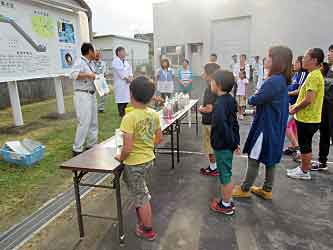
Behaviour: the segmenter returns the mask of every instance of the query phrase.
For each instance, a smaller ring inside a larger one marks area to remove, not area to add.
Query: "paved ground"
[[[110,223],[93,219],[86,219],[86,226],[87,236],[82,242],[78,242],[75,210],[71,210],[68,218],[63,218],[51,225],[49,229],[27,245],[25,249],[50,249],[110,250],[117,249],[140,250],[170,250],[185,249],[216,250],[221,249],[234,250],[265,250],[269,249],[290,250],[306,250],[310,249],[321,250],[333,249],[333,197],[332,193],[333,173],[333,165],[328,173],[317,173],[313,175],[313,180],[307,182],[288,179],[285,175],[285,169],[296,166],[290,159],[285,158],[278,168],[274,190],[273,201],[263,201],[256,197],[246,200],[236,200],[237,212],[234,217],[228,217],[209,211],[210,200],[218,195],[218,179],[199,176],[198,169],[207,165],[204,156],[197,154],[183,154],[181,163],[175,169],[171,171],[169,157],[165,155],[159,155],[150,186],[153,198],[152,202],[154,213],[154,224],[159,236],[156,242],[146,242],[136,238],[134,234],[135,222],[134,207],[125,200],[124,210],[126,237],[126,245],[120,249],[117,242],[117,227]],[[113,194],[98,191],[84,202],[85,209],[91,212],[106,215],[114,215]],[[194,130],[184,127],[182,131],[182,149],[187,151],[200,152],[201,148],[201,138],[194,136]],[[236,157],[234,164],[234,172],[235,182],[239,183],[246,169],[246,157]],[[243,121],[241,132],[244,141],[247,133],[250,121]],[[256,184],[263,183],[262,170]],[[126,189],[124,196],[126,200]]]
[[[135,222],[135,217],[133,205],[127,201],[126,188],[123,188],[124,198],[124,211],[126,238],[126,244],[123,248],[118,246],[117,235],[117,226],[111,222],[90,219],[85,219],[87,237],[79,243],[78,238],[75,210],[72,208],[55,221],[21,249],[27,250],[95,250],[112,250],[116,249],[133,250],[243,250],[326,250],[333,249],[333,164],[328,173],[315,173],[311,181],[297,181],[289,179],[285,176],[285,169],[297,166],[288,158],[284,158],[278,168],[272,201],[264,201],[256,197],[245,200],[236,200],[237,212],[233,217],[227,217],[210,211],[209,206],[211,200],[218,195],[218,182],[216,178],[203,177],[198,174],[199,169],[207,164],[205,157],[199,154],[182,154],[181,162],[175,170],[171,170],[170,158],[166,155],[159,155],[150,185],[154,218],[154,224],[159,236],[155,242],[147,242],[136,238],[134,234]],[[96,191],[83,200],[84,211],[101,215],[115,216],[115,209],[114,194],[104,191]],[[183,151],[201,152],[201,137],[195,137],[194,128],[190,129],[183,127],[181,143]],[[246,157],[236,157],[233,168],[235,182],[239,183],[246,170]],[[241,125],[241,135],[243,144],[248,132],[251,121],[248,117]],[[264,179],[262,170],[256,184],[261,185]],[[317,139],[313,145],[317,148]],[[333,152],[329,158],[332,162]]]

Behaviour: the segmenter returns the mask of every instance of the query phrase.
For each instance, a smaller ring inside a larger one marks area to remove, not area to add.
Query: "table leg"
[[[174,127],[173,123],[170,127],[171,139],[171,152],[172,164],[172,168],[173,170],[175,166],[173,165],[175,165],[174,160]]]
[[[73,179],[74,187],[74,191],[76,203],[77,212],[78,226],[79,226],[80,238],[84,238],[84,228],[83,223],[82,210],[80,196],[80,191],[79,187],[80,179],[78,176],[78,175],[77,171],[73,171],[74,175]]]
[[[116,194],[117,210],[119,233],[119,238],[120,244],[124,244],[125,237],[123,225],[122,205],[121,196],[120,183],[121,171],[122,170],[117,170],[115,173],[115,177],[114,182],[116,190]]]
[[[177,138],[176,136],[177,148],[177,163],[181,162],[180,161],[180,144],[179,146],[180,142],[179,143],[180,139],[180,123],[181,122],[177,121],[176,126],[176,132]]]
[[[199,130],[198,115],[198,104],[197,102],[195,106],[196,118],[196,134],[198,137],[199,132],[198,134]]]

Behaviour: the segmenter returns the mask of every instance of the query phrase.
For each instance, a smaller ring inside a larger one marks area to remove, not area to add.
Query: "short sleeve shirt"
[[[246,96],[246,87],[248,83],[248,80],[246,79],[242,79],[244,80],[239,79],[237,82],[237,91],[236,95],[241,96]]]
[[[211,85],[207,86],[204,93],[203,102],[203,106],[205,107],[208,105],[214,105],[217,99],[217,97],[211,90],[210,86]],[[212,113],[202,113],[202,123],[205,125],[211,125],[212,121]]]
[[[160,129],[160,118],[157,112],[149,108],[144,109],[135,109],[131,112],[125,115],[121,123],[120,130],[125,133],[132,134],[134,142],[133,145],[133,149],[129,156],[124,160],[124,164],[131,166],[139,165],[146,163],[155,159],[154,150],[154,137],[158,129]]]
[[[296,113],[295,118],[297,121],[305,123],[320,123],[321,121],[322,108],[324,95],[324,79],[320,70],[318,69],[309,73],[309,74],[305,82],[302,86],[300,90],[298,98],[296,102],[296,105],[300,104],[305,98],[308,91],[313,91],[316,93],[314,101],[305,108]]]
[[[95,65],[93,61],[88,61],[85,57],[81,56],[76,62],[73,67],[70,76],[74,81],[73,85],[75,90],[86,90],[93,91],[95,90],[94,81],[89,79],[79,80],[77,79],[80,73],[94,73],[96,72]]]

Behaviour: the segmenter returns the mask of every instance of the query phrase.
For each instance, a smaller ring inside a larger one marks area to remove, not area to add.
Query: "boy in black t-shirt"
[[[228,215],[234,215],[235,207],[232,201],[233,184],[232,181],[232,164],[234,151],[239,154],[240,150],[239,146],[240,142],[239,129],[239,125],[237,119],[237,103],[234,97],[229,94],[231,92],[235,84],[235,80],[232,72],[220,70],[213,75],[211,83],[212,92],[218,96],[213,110],[212,117],[211,144],[215,154],[218,172],[221,185],[221,199],[214,199],[211,205],[211,210]]]
[[[208,155],[209,165],[207,168],[201,168],[200,173],[206,176],[218,176],[214,152],[211,146],[210,136],[211,132],[211,124],[213,107],[216,101],[216,95],[212,93],[210,83],[212,79],[212,75],[221,67],[215,63],[207,63],[204,68],[204,73],[202,78],[207,81],[207,86],[204,93],[203,100],[203,105],[199,109],[202,115],[202,126],[203,142],[203,146],[204,152]]]

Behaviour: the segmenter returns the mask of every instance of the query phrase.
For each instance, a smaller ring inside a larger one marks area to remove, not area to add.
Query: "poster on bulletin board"
[[[7,0],[0,0],[0,82],[14,81],[40,78],[55,77],[65,75],[69,73],[75,61],[80,54],[79,25],[79,15],[76,13],[71,13],[67,11],[34,3],[31,1]]]

